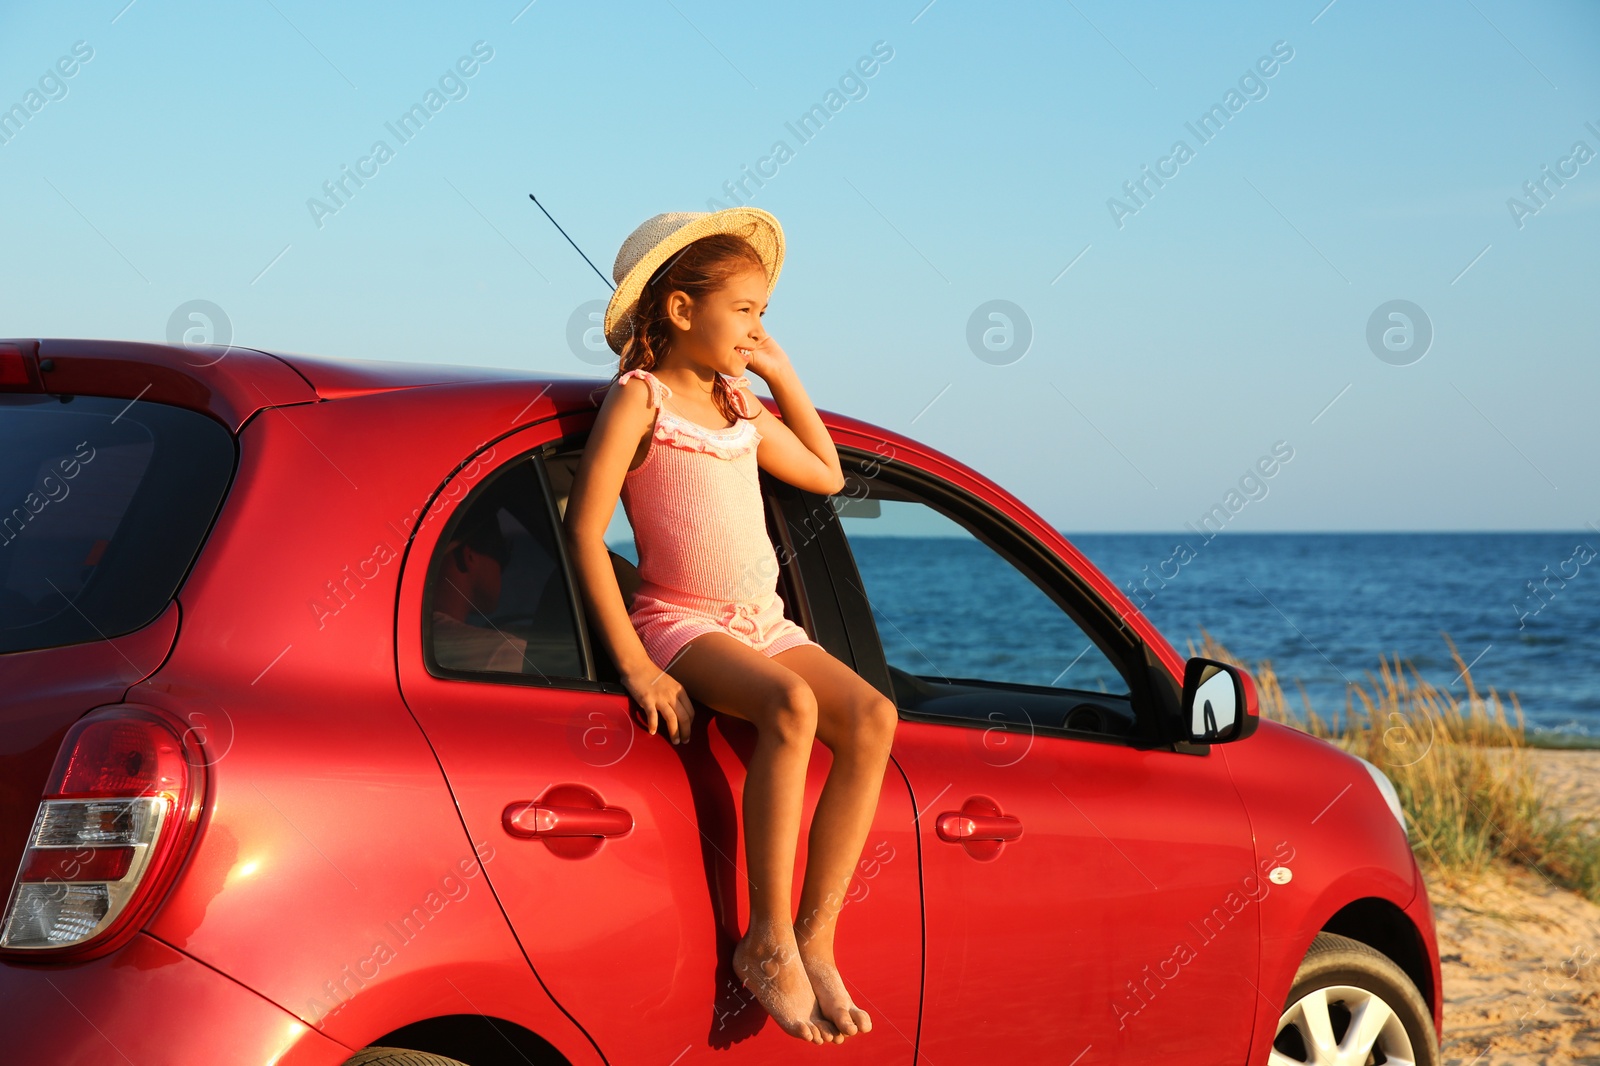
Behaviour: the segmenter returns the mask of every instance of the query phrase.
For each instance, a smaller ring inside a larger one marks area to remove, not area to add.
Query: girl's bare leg
[[[747,770],[742,803],[751,914],[749,929],[734,950],[733,964],[735,972],[784,1031],[812,1043],[842,1042],[843,1037],[821,1011],[797,947],[792,922],[791,888],[806,774],[816,728],[817,703],[808,685],[797,674],[730,636],[714,632],[692,639],[667,669],[692,698],[714,709],[753,722],[759,736]]]
[[[801,958],[822,1012],[845,1036],[871,1031],[870,1015],[854,1005],[834,962],[834,942],[837,920],[875,813],[897,718],[894,704],[843,663],[820,647],[805,645],[780,652],[772,658],[805,679],[814,694],[818,706],[816,736],[833,751],[833,763],[814,813],[808,844],[808,858],[795,933]]]

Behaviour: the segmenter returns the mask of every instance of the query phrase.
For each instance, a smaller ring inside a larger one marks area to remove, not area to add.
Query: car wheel
[[[369,1047],[359,1052],[353,1057],[346,1061],[345,1066],[466,1066],[457,1060],[441,1056],[399,1048]]]
[[[1268,1066],[1439,1066],[1439,1052],[1431,1014],[1418,989],[1394,961],[1366,944],[1336,934],[1322,933],[1315,938],[1298,971],[1277,1026]]]

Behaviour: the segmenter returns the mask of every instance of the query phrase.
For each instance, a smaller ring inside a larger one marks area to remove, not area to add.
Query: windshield
[[[210,526],[233,473],[235,450],[232,436],[223,425],[198,412],[159,404],[86,396],[0,395],[0,654],[73,644],[127,634],[153,621],[168,606]]]

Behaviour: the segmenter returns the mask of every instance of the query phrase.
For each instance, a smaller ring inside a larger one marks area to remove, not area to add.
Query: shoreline
[[[1524,742],[1529,749],[1546,750],[1600,750],[1600,737],[1576,734],[1553,732],[1530,732],[1525,733]]]

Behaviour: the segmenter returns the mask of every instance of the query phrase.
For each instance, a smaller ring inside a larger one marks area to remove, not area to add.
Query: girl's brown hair
[[[633,369],[652,370],[671,347],[672,327],[665,310],[665,299],[672,291],[682,291],[698,302],[725,286],[730,279],[755,267],[766,274],[765,264],[750,242],[736,233],[716,233],[691,242],[667,261],[643,286],[629,324],[629,335],[623,344],[618,369],[612,380]],[[732,420],[744,418],[725,379],[719,373],[713,383],[713,401],[723,416]]]

